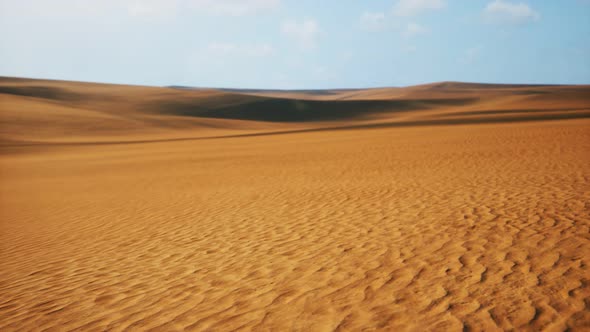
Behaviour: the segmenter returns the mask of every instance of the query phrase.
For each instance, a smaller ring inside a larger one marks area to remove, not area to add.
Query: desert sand
[[[590,86],[489,85],[447,82],[403,88],[319,91],[223,90],[129,86],[10,78],[1,78],[0,87],[0,331],[377,331],[537,331],[590,330]]]

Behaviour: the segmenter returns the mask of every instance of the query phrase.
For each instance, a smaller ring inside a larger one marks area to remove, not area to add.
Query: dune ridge
[[[590,86],[508,86],[447,82],[413,87],[326,91],[257,91],[145,87],[9,78],[1,78],[0,91],[0,331],[541,331],[590,330]]]
[[[394,123],[398,126],[426,123],[468,123],[489,122],[498,117],[498,112],[517,121],[572,118],[587,118],[590,111],[590,86],[546,86],[443,83],[403,88],[384,88],[361,90],[330,90],[319,93],[323,98],[314,100],[314,94],[304,91],[286,92],[268,91],[265,95],[263,91],[239,90],[188,89],[147,87],[6,78],[0,78],[0,101],[4,113],[0,137],[3,145],[18,141],[81,141],[102,140],[106,137],[141,137],[143,141],[161,138],[182,138],[212,136],[229,136],[276,131],[295,131],[305,129],[322,129]],[[37,127],[34,133],[26,129],[32,125]],[[51,126],[43,125],[50,122]]]

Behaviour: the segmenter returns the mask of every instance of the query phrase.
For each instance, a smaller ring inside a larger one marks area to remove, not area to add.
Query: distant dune
[[[402,125],[478,123],[590,117],[590,86],[553,86],[480,84],[447,82],[403,88],[383,88],[359,90],[330,90],[304,91],[168,88],[131,86],[10,78],[0,78],[0,99],[3,113],[0,141],[10,145],[16,142],[79,141],[107,141],[112,138],[123,140],[140,137],[146,139],[234,135],[274,131],[374,125]],[[29,130],[30,126],[37,126],[35,131]]]
[[[590,331],[590,86],[513,85],[446,82],[399,88],[284,91],[131,86],[0,77],[0,331],[500,331]]]

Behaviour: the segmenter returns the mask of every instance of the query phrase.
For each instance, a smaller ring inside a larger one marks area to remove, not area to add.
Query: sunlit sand
[[[158,88],[2,78],[0,86],[0,330],[160,331],[243,330],[271,331],[452,330],[585,330],[590,322],[590,208],[590,86],[518,86],[441,83],[405,88],[321,91],[235,91]]]

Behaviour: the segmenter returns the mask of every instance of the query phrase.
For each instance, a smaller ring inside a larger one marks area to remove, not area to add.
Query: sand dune
[[[516,120],[531,120],[531,112],[537,112],[539,119],[581,118],[590,117],[590,86],[526,86],[456,83],[449,82],[403,88],[386,88],[362,90],[329,90],[312,93],[308,91],[270,91],[163,88],[7,78],[0,78],[0,101],[3,113],[0,142],[80,141],[151,140],[162,138],[212,137],[294,130],[358,126],[380,123],[443,123],[454,117],[452,123],[490,121],[488,115],[505,114]],[[32,125],[36,130],[29,130]]]
[[[590,324],[590,86],[506,86],[446,82],[416,87],[325,91],[247,91],[144,87],[4,78],[0,82],[0,331],[232,331],[404,331],[589,330]]]

